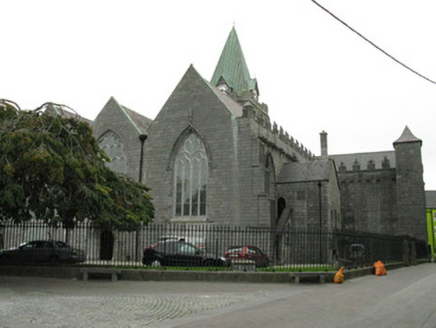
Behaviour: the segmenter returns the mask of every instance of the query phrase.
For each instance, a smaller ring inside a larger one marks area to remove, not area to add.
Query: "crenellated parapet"
[[[384,152],[382,153],[359,154],[341,155],[333,155],[329,157],[336,161],[335,162],[339,173],[369,171],[386,170],[390,170],[391,168],[395,168],[395,152]]]
[[[255,121],[257,125],[265,129],[267,134],[271,134],[271,138],[275,140],[279,139],[288,147],[290,147],[292,151],[298,154],[306,160],[310,161],[315,159],[315,155],[310,151],[306,147],[291,136],[290,136],[288,132],[284,130],[282,126],[280,126],[275,122],[271,123],[268,116],[267,111],[267,106],[264,104],[260,104],[249,101],[246,101],[243,106],[243,118],[249,118]]]
[[[275,121],[272,125],[264,125],[263,127],[271,134],[272,138],[281,140],[285,144],[290,148],[291,148],[293,152],[297,153],[305,159],[310,161],[315,159],[314,154],[305,147],[305,146],[288,134],[288,132],[284,131],[283,127],[280,126],[279,127]]]

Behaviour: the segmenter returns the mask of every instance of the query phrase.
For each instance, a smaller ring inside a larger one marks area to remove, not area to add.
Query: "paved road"
[[[436,264],[425,264],[420,266],[391,270],[386,277],[368,276],[346,281],[343,285],[327,284],[258,284],[206,282],[143,282],[121,281],[116,282],[92,280],[87,282],[71,280],[13,277],[0,277],[0,327],[38,328],[45,327],[234,327],[430,327],[436,327]]]

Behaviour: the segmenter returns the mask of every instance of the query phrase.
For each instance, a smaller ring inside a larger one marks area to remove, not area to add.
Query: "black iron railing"
[[[302,271],[325,271],[333,270],[340,266],[352,267],[370,265],[379,260],[386,262],[403,261],[405,240],[410,241],[408,237],[337,231],[321,231],[314,229],[285,229],[279,233],[273,229],[262,227],[244,227],[198,224],[154,224],[145,225],[134,231],[122,231],[115,229],[103,229],[96,227],[91,223],[78,223],[74,229],[65,229],[36,221],[17,224],[5,221],[0,227],[0,250],[15,248],[26,242],[40,240],[55,240],[64,242],[74,249],[82,250],[86,255],[86,261],[79,264],[84,265],[102,265],[134,267],[175,266],[186,267],[193,266],[197,267],[205,265],[207,258],[203,257],[204,262],[192,259],[200,254],[207,254],[208,259],[222,259],[231,246],[242,246],[232,257],[227,259],[225,263],[240,261],[253,261],[259,269],[273,271],[289,270]],[[186,252],[185,256],[191,256],[191,261],[175,256],[176,260],[143,261],[144,249],[158,250],[155,245],[165,243],[169,245],[171,241],[176,243],[180,241],[194,245],[199,250],[197,254],[194,248],[175,249],[165,248],[163,252]],[[421,258],[427,258],[426,242],[416,242],[416,255]],[[212,261],[208,261],[207,265],[219,269],[227,268]],[[33,262],[31,256],[24,259],[25,264]],[[267,258],[267,262],[260,262],[259,257]],[[0,262],[5,263],[3,255]],[[243,247],[253,246],[252,249]]]

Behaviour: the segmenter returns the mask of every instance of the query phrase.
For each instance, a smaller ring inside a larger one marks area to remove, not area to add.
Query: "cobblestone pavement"
[[[267,302],[280,297],[289,296],[289,293],[297,293],[296,289],[292,290],[289,285],[251,284],[191,282],[142,282],[120,281],[116,282],[91,280],[87,282],[56,279],[14,277],[0,277],[0,327],[123,327],[158,327],[168,321],[200,314],[220,313],[221,310],[231,311],[239,308],[243,305]]]
[[[327,284],[261,284],[206,282],[144,282],[91,280],[87,282],[72,280],[14,277],[0,277],[0,328],[23,327],[157,327],[278,327],[425,327],[436,327],[436,264],[426,264],[389,271],[386,277],[368,276],[347,281],[343,285]]]

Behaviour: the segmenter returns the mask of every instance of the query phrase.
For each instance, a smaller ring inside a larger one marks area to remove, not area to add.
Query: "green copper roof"
[[[235,28],[233,27],[226,42],[217,66],[211,80],[211,85],[217,86],[222,78],[233,90],[237,95],[241,95],[243,91],[248,91],[257,89],[256,80],[251,78],[247,66],[238,38]]]

